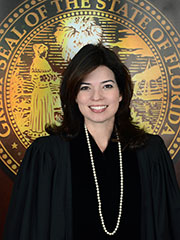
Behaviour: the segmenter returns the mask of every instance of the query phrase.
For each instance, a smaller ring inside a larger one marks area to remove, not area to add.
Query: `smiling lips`
[[[89,107],[91,110],[92,111],[96,113],[100,113],[105,111],[108,106],[106,105],[99,105],[95,106],[89,106]]]

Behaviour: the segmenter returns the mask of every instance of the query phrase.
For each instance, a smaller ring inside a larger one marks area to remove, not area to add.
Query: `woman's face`
[[[76,100],[78,106],[81,113],[84,117],[86,125],[94,123],[114,123],[115,115],[117,111],[119,106],[119,102],[120,102],[122,98],[120,94],[118,86],[116,82],[114,73],[107,67],[102,65],[98,67],[87,75],[83,80],[80,86],[79,92],[78,92]]]

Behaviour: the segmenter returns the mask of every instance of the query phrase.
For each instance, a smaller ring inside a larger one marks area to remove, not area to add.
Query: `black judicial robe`
[[[116,233],[112,237],[106,234],[102,227],[98,210],[97,194],[93,175],[91,162],[84,129],[70,142],[71,171],[72,179],[72,197],[73,219],[73,240],[90,240],[94,239],[113,240],[122,240],[127,239],[140,240],[141,195],[140,178],[138,163],[135,150],[127,148],[123,149],[122,154],[123,178],[123,203],[120,224]],[[89,133],[89,135],[98,182],[100,192],[102,211],[105,224],[108,231],[113,231],[116,225],[119,207],[120,187],[119,154],[117,142],[110,140],[117,137],[114,133],[114,131],[105,150],[102,152],[93,138]]]
[[[69,149],[69,143],[64,141],[58,136],[49,136],[47,137],[42,137],[34,141],[32,145],[27,150],[14,185],[12,196],[8,213],[4,235],[4,240],[73,240],[72,223],[72,204],[71,165]],[[180,191],[176,179],[173,164],[162,140],[159,136],[149,135],[149,140],[145,146],[136,150],[140,172],[141,188],[141,204],[141,240],[180,240]]]

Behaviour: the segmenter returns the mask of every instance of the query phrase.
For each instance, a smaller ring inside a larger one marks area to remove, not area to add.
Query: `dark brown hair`
[[[116,54],[111,50],[100,44],[97,45],[89,44],[80,49],[80,50],[74,57],[71,61],[66,69],[63,74],[62,83],[60,87],[60,95],[63,112],[64,114],[62,123],[60,127],[52,128],[47,128],[47,131],[50,133],[54,132],[62,135],[67,139],[72,138],[78,134],[83,123],[84,119],[82,115],[79,110],[77,103],[75,101],[82,81],[86,75],[94,70],[99,66],[102,65],[106,66],[114,72],[115,78],[117,82],[120,93],[122,96],[122,101],[120,102],[118,110],[115,116],[115,125],[119,134],[120,141],[122,142],[124,146],[128,145],[131,147],[136,147],[141,146],[144,142],[146,134],[145,134],[144,130],[139,129],[132,121],[130,113],[130,104],[133,93],[133,86],[130,74],[128,68],[124,65]]]

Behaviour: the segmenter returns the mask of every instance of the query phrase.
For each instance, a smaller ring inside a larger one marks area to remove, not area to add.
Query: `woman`
[[[60,92],[61,100],[64,113],[64,118],[61,127],[47,128],[51,136],[38,138],[27,151],[18,174],[14,188],[7,221],[4,240],[16,239],[21,240],[43,240],[104,239],[179,240],[180,236],[180,193],[176,180],[172,162],[161,138],[157,136],[147,134],[132,123],[129,107],[133,92],[131,78],[128,70],[118,58],[115,53],[101,45],[93,45],[89,44],[82,48],[71,61],[64,74]]]
[[[55,122],[54,118],[53,97],[51,89],[51,83],[49,82],[54,83],[58,81],[58,74],[53,71],[48,61],[46,60],[48,52],[48,47],[45,45],[41,43],[42,44],[34,44],[33,47],[34,53],[35,55],[30,68],[30,74],[32,82],[34,86],[31,99],[31,108],[29,120],[30,124],[29,125],[31,138],[34,139],[38,136],[41,136],[46,135],[45,128],[45,124],[47,123],[51,124]]]

